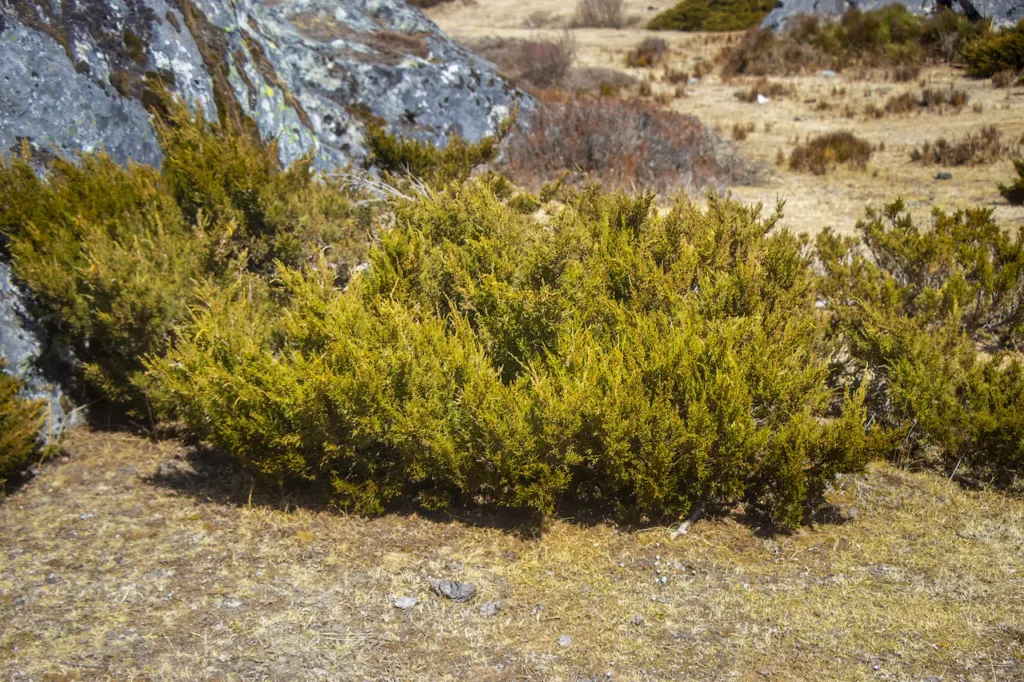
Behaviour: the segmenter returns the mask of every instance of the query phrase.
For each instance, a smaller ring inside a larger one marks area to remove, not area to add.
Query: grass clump
[[[644,39],[637,47],[629,51],[626,56],[626,65],[633,68],[649,68],[655,66],[662,58],[668,49],[667,43],[663,39],[649,37]]]
[[[741,31],[759,25],[766,15],[779,4],[776,0],[684,0],[654,17],[647,25],[648,30],[702,31],[716,32],[725,31]]]
[[[1015,153],[1019,146],[1003,142],[1003,134],[994,126],[988,126],[975,133],[969,133],[959,140],[954,142],[941,138],[933,142],[926,142],[919,148],[915,148],[910,155],[911,160],[919,163],[952,166],[974,165],[992,163]]]
[[[814,305],[813,282],[801,241],[757,217],[759,212],[713,196],[706,212],[683,200],[664,216],[653,208],[653,195],[607,194],[595,187],[566,191],[544,222],[507,206],[492,181],[475,181],[397,206],[395,226],[371,253],[369,270],[340,292],[319,268],[281,271],[272,286],[236,286],[229,296],[209,296],[166,359],[150,365],[181,416],[204,437],[273,479],[308,478],[331,490],[341,505],[372,512],[397,499],[413,499],[433,509],[480,498],[501,505],[549,510],[566,500],[626,517],[680,518],[697,507],[743,503],[780,526],[792,527],[817,505],[836,472],[861,470],[874,442],[864,429],[860,393],[827,389],[822,320]]]
[[[1016,159],[1014,162],[1014,167],[1018,177],[1014,179],[1007,185],[1000,184],[998,188],[1001,194],[1007,201],[1013,205],[1024,205],[1024,159]]]
[[[0,355],[0,495],[2,497],[6,482],[22,473],[38,450],[38,439],[44,416],[44,406],[42,402],[23,399],[18,395],[23,385],[18,379],[4,372],[5,363],[4,358]]]
[[[790,155],[789,164],[790,170],[810,172],[821,176],[840,165],[849,165],[862,170],[866,168],[867,163],[870,159],[873,149],[870,143],[848,131],[838,131],[817,136],[795,147]]]
[[[835,376],[866,389],[868,414],[894,436],[896,460],[912,464],[932,463],[988,481],[1012,485],[1024,469],[1024,369],[1012,349],[1020,346],[1024,317],[1020,283],[1024,274],[1024,241],[1019,235],[1012,238],[993,221],[991,209],[975,209],[948,214],[936,209],[930,229],[921,230],[898,201],[879,212],[871,210],[857,228],[860,238],[844,238],[827,231],[818,237],[817,248],[823,272],[822,297],[834,316],[836,339],[846,360],[834,367]],[[989,350],[989,357],[979,354],[980,347]]]

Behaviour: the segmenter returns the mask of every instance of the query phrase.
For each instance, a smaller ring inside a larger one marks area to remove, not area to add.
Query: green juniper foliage
[[[283,267],[272,285],[237,284],[228,297],[212,291],[167,357],[148,363],[178,414],[203,436],[274,479],[303,478],[328,486],[342,505],[373,513],[393,499],[412,496],[431,508],[481,498],[500,504],[550,510],[563,499],[617,510],[622,516],[680,517],[696,506],[745,502],[780,526],[798,525],[806,509],[817,506],[835,473],[861,470],[872,453],[873,437],[864,428],[861,393],[829,390],[822,320],[814,305],[814,280],[800,241],[784,231],[768,236],[776,221],[762,222],[755,211],[715,197],[706,213],[684,200],[662,217],[652,207],[652,195],[607,194],[594,187],[564,193],[565,208],[552,211],[546,224],[509,207],[495,192],[490,179],[441,190],[396,207],[396,224],[370,253],[371,268],[341,293],[321,267],[299,271]]]
[[[1010,237],[993,222],[991,209],[974,209],[948,214],[936,209],[931,229],[921,230],[898,201],[881,212],[870,211],[858,227],[860,238],[843,238],[826,230],[816,241],[822,273],[820,291],[834,317],[834,341],[840,349],[834,375],[866,390],[869,417],[895,435],[896,457],[903,462],[935,462],[994,481],[1012,483],[1024,466],[1024,387],[1021,363],[1012,351],[1022,342],[1022,285],[1024,270],[1024,237]],[[984,347],[993,355],[987,358],[978,352]]]
[[[660,13],[646,25],[649,30],[708,31],[735,31],[744,30],[759,25],[766,15],[778,4],[777,0],[684,0],[671,8]]]
[[[286,170],[278,169],[276,148],[224,131],[198,117],[193,119],[183,104],[170,102],[167,119],[157,120],[157,130],[166,156],[162,170],[132,164],[123,169],[103,153],[81,155],[75,162],[59,158],[48,169],[45,179],[38,177],[27,156],[0,162],[0,234],[12,256],[15,275],[28,286],[55,336],[73,348],[84,366],[86,384],[93,393],[107,397],[140,418],[151,417],[145,394],[151,389],[143,371],[142,357],[163,352],[173,338],[173,325],[185,317],[197,282],[232,279],[240,269],[267,273],[276,261],[298,266],[326,251],[339,271],[356,262],[365,246],[367,226],[343,189],[313,176],[307,159]]]
[[[37,451],[39,430],[43,422],[44,408],[41,402],[22,399],[17,395],[21,388],[21,382],[14,377],[4,373],[4,359],[0,355],[0,494],[2,496],[6,480],[17,475],[26,468]]]

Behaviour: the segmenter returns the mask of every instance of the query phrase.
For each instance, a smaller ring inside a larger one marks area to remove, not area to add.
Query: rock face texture
[[[6,364],[5,370],[21,378],[25,384],[24,395],[29,398],[46,400],[49,405],[50,418],[43,428],[45,436],[58,433],[66,425],[81,417],[70,408],[70,401],[66,398],[62,387],[52,379],[53,371],[47,372],[44,368],[52,368],[55,358],[61,354],[49,346],[45,333],[35,324],[28,310],[26,298],[11,278],[10,269],[0,261],[0,352],[4,357]]]
[[[158,88],[167,87],[210,118],[232,128],[256,129],[264,139],[275,139],[284,164],[312,151],[318,169],[334,169],[365,158],[364,131],[368,121],[384,122],[392,131],[442,145],[453,132],[473,141],[493,132],[522,96],[496,74],[494,67],[453,43],[423,13],[399,0],[0,0],[0,157],[26,143],[42,154],[56,150],[61,156],[103,148],[118,162],[160,163],[162,156],[146,109]],[[29,393],[49,396],[58,417],[60,391],[48,383],[39,367],[48,346],[27,317],[26,307],[0,255],[0,350],[12,371],[26,378]]]
[[[997,26],[1012,25],[1024,18],[1024,3],[1019,0],[945,0],[781,0],[779,4],[762,22],[762,28],[780,29],[785,28],[787,21],[793,17],[802,14],[812,14],[831,19],[838,18],[850,8],[858,8],[863,11],[874,10],[890,4],[902,4],[909,10],[918,14],[930,14],[941,6],[947,6],[954,10],[972,16],[975,11],[983,17],[992,19]]]
[[[288,162],[312,150],[320,168],[333,168],[365,156],[362,134],[367,120],[382,119],[396,132],[442,144],[453,131],[473,141],[491,132],[510,111],[519,94],[495,73],[493,66],[454,44],[423,13],[399,0],[4,0],[0,5],[0,151],[9,151],[24,139],[44,150],[54,147],[64,154],[104,147],[116,160],[159,163],[161,155],[144,106],[153,86],[161,82],[211,117],[229,125],[244,125],[249,116],[265,139],[278,138],[282,160]]]

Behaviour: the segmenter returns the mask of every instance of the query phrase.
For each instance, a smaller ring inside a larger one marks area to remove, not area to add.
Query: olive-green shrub
[[[43,422],[44,410],[42,403],[23,399],[18,396],[22,383],[16,378],[4,372],[4,358],[0,355],[0,496],[2,496],[6,482],[9,478],[20,474],[30,462],[32,457],[37,451],[39,430]]]
[[[999,72],[1008,71],[1018,73],[1024,70],[1024,19],[1015,26],[1006,28],[996,32],[989,32],[966,43],[962,49],[962,54],[969,74],[975,77],[988,78]]]
[[[285,170],[278,167],[276,148],[240,135],[228,134],[199,117],[193,118],[183,104],[170,102],[166,117],[155,122],[166,159],[161,169],[132,164],[122,168],[102,152],[53,161],[42,179],[25,155],[0,163],[0,238],[12,257],[14,273],[29,289],[53,335],[72,348],[83,365],[86,386],[93,394],[111,399],[138,418],[150,418],[142,357],[163,352],[172,338],[174,324],[185,318],[197,281],[221,281],[241,270],[268,273],[276,261],[298,266],[326,252],[342,278],[346,267],[358,262],[368,240],[368,220],[341,187],[312,174],[308,158]]]
[[[859,238],[845,238],[826,231],[816,240],[821,273],[820,294],[833,314],[838,363],[833,367],[835,376],[866,389],[869,418],[893,433],[896,459],[910,463],[930,462],[974,473],[989,480],[1011,482],[1024,467],[1024,371],[1013,352],[1022,340],[1022,297],[1024,290],[1024,240],[1020,235],[1010,238],[992,219],[991,209],[974,209],[948,214],[936,209],[930,229],[921,230],[898,201],[879,212],[871,211],[858,226]]]
[[[818,505],[835,473],[860,470],[874,451],[874,436],[864,428],[863,392],[829,388],[823,317],[815,307],[814,277],[802,241],[758,218],[759,212],[713,196],[706,212],[685,200],[660,216],[649,195],[608,194],[595,187],[560,191],[561,209],[549,205],[544,219],[509,206],[501,181],[487,178],[427,194],[395,206],[395,225],[371,251],[369,269],[340,291],[323,265],[300,270],[282,267],[273,283],[245,277],[226,293],[212,288],[165,358],[150,358],[149,367],[171,406],[197,433],[272,479],[306,478],[332,490],[339,504],[373,513],[399,497],[437,508],[473,500],[548,510],[565,501],[614,511],[625,517],[675,518],[699,506],[744,503],[780,526],[798,525],[805,511]]]
[[[648,30],[703,31],[740,31],[759,25],[766,15],[778,4],[778,0],[682,0],[681,2],[655,16],[647,25]]]

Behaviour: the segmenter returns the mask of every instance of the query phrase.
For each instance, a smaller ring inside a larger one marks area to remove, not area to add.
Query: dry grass
[[[927,141],[919,148],[912,149],[910,156],[912,161],[928,164],[937,164],[945,166],[961,166],[993,163],[1001,159],[1019,155],[1021,145],[1024,140],[1005,141],[1002,133],[994,126],[986,126],[976,133],[968,133],[960,139],[951,142],[944,138],[940,138],[934,141]]]
[[[739,515],[700,521],[686,535],[670,540],[668,529],[634,531],[562,520],[509,519],[472,511],[447,519],[395,513],[370,521],[319,510],[286,493],[251,490],[248,478],[213,457],[172,442],[154,443],[126,435],[76,431],[67,443],[70,460],[46,466],[39,477],[0,506],[0,619],[0,668],[10,680],[562,680],[595,679],[611,671],[613,680],[926,680],[1020,680],[1024,672],[1024,502],[991,493],[965,491],[941,477],[876,466],[863,478],[844,480],[832,501],[857,514],[851,523],[818,526],[790,536],[763,537]],[[431,576],[476,582],[480,594],[469,604],[446,603],[428,592]],[[404,613],[391,606],[395,596],[416,596],[421,604]],[[493,618],[478,614],[480,604],[500,600],[503,609]],[[560,635],[574,637],[570,647],[558,646]]]
[[[864,170],[873,152],[872,144],[848,131],[837,131],[817,136],[797,145],[790,154],[789,165],[791,170],[802,172],[809,171],[819,176],[835,169],[840,164]]]

